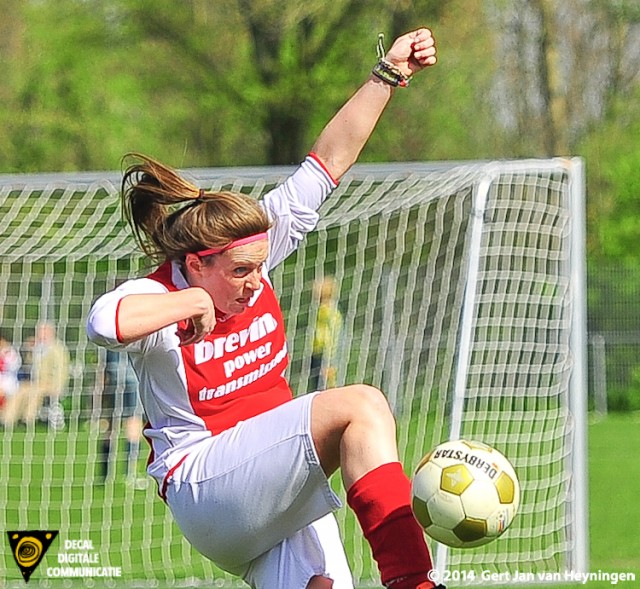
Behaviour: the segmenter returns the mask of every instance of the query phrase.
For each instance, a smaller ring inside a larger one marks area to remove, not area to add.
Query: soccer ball
[[[510,462],[497,450],[478,441],[456,440],[440,444],[424,457],[417,467],[412,480],[412,509],[417,520],[428,535],[440,543],[457,548],[472,548],[488,543],[501,535],[512,522],[519,506],[520,492],[518,479]]]

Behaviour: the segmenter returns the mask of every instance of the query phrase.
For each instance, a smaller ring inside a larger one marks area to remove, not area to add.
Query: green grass
[[[129,586],[126,580],[158,578],[157,588],[170,587],[173,579],[210,579],[218,576],[213,567],[195,554],[184,542],[176,541],[163,549],[157,539],[171,533],[179,537],[162,502],[157,499],[152,484],[141,490],[126,486],[124,476],[124,448],[119,448],[116,479],[106,485],[95,484],[97,453],[97,436],[87,428],[80,428],[74,436],[52,435],[45,430],[5,432],[0,436],[2,455],[0,462],[0,521],[3,535],[10,529],[60,529],[59,542],[66,538],[92,539],[103,563],[123,567],[124,586]],[[640,586],[640,459],[640,414],[615,414],[589,424],[589,490],[590,572],[635,573],[636,582],[618,582],[622,588]],[[0,567],[0,587],[24,587],[5,538]],[[64,550],[55,544],[40,566],[56,566],[55,554]],[[611,581],[591,581],[585,585],[590,589],[604,589],[612,586]],[[39,586],[44,577],[38,569],[30,581],[30,586]],[[505,589],[519,589],[527,584],[520,582],[500,586]],[[347,540],[360,532],[354,527],[344,531]],[[140,550],[122,551],[122,545],[140,546]],[[49,582],[48,587],[63,587],[63,581]],[[49,480],[48,487],[33,483],[39,480]],[[144,457],[140,457],[139,469],[142,474]],[[461,586],[449,581],[449,589]],[[83,527],[82,521],[91,522],[91,527]],[[585,586],[572,582],[565,587]],[[145,527],[144,522],[151,520],[153,524]]]
[[[638,586],[640,586],[640,413],[612,415],[606,419],[592,423],[589,428],[589,454],[590,512],[591,570],[630,570],[636,573]],[[597,589],[597,585],[589,585],[593,589]]]
[[[590,551],[589,572],[596,574],[600,571],[604,573],[634,573],[635,581],[621,581],[615,584],[607,580],[594,580],[587,583],[566,583],[564,587],[587,587],[591,589],[609,589],[613,586],[624,588],[640,587],[640,413],[612,414],[605,419],[592,421],[588,427],[589,441],[589,521]],[[522,589],[524,582],[499,586],[503,589]],[[450,583],[449,588],[454,589],[460,585]]]

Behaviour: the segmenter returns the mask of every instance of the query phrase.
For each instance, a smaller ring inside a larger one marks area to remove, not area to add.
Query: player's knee
[[[312,415],[314,438],[316,442],[322,444],[327,440],[334,442],[336,453],[338,448],[338,443],[346,429],[353,425],[361,426],[374,435],[378,432],[395,430],[395,421],[387,401],[383,393],[376,388],[368,385],[361,384],[332,389],[319,393],[314,400],[314,409]]]
[[[373,424],[380,424],[386,427],[395,427],[395,421],[386,397],[379,389],[369,385],[362,384],[349,387],[349,393],[352,397],[353,415],[353,421],[367,420]]]
[[[306,589],[332,589],[333,585],[333,581],[328,578],[320,576],[314,576],[309,582]]]

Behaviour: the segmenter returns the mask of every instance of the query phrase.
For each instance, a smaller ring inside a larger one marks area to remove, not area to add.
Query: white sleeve
[[[309,155],[285,182],[264,196],[263,204],[273,224],[269,234],[270,244],[270,253],[266,268],[271,269],[281,262],[298,247],[304,236],[315,228],[319,218],[317,211],[320,206],[337,185],[315,156]]]
[[[144,278],[126,281],[115,289],[103,295],[95,301],[90,310],[87,322],[87,332],[89,340],[98,345],[110,349],[141,349],[144,340],[139,340],[127,345],[123,344],[118,337],[118,313],[120,301],[126,296],[132,294],[163,294],[168,292],[165,286],[154,280]]]

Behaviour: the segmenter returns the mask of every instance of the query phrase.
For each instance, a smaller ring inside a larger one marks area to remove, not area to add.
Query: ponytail
[[[180,260],[189,252],[195,252],[210,248],[221,248],[235,240],[266,231],[270,228],[269,218],[254,198],[241,194],[230,192],[206,192],[184,179],[174,170],[147,156],[131,152],[127,157],[133,157],[139,161],[127,167],[123,175],[121,195],[124,217],[132,228],[135,239],[145,253],[158,261],[165,259]]]

